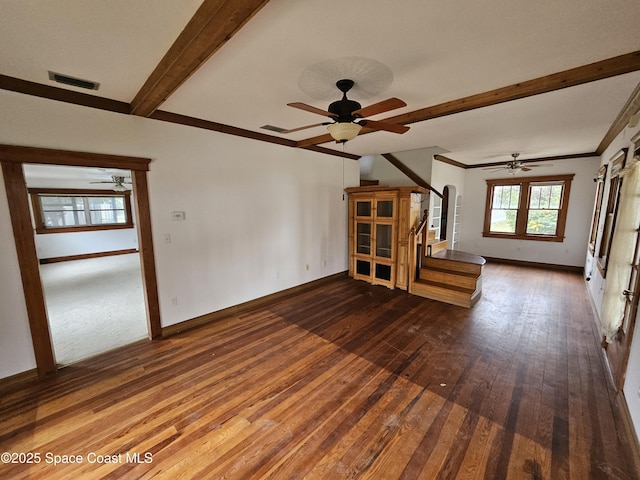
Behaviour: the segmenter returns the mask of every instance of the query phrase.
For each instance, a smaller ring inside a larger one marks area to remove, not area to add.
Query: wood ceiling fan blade
[[[318,123],[310,125],[295,128],[287,130],[283,130],[278,133],[286,134],[296,132],[302,130],[316,127],[328,124],[329,122],[321,122],[323,123]]]
[[[294,102],[286,104],[291,107],[300,109],[311,113],[315,113],[324,116],[335,117],[335,115],[325,110],[320,109],[304,103],[300,102]]]
[[[529,167],[522,166],[521,168],[520,166],[520,170],[523,171],[529,171],[533,170]]]
[[[395,109],[403,107],[407,105],[404,101],[394,97],[368,106],[352,112],[352,115],[356,115],[362,117],[366,117],[389,111]]]
[[[402,134],[408,131],[410,127],[403,125],[369,120],[365,120],[360,123],[365,127],[374,130],[381,130],[388,131],[394,133]]]

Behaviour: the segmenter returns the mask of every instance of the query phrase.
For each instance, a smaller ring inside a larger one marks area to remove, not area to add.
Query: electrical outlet
[[[170,244],[172,242],[171,237],[172,236],[168,233],[165,233],[163,239],[164,237],[164,243],[166,244]]]
[[[309,264],[306,264],[305,266],[305,270],[308,271],[309,271],[310,267]]]
[[[171,302],[172,306],[177,306],[178,304],[178,297],[176,296],[171,298]]]

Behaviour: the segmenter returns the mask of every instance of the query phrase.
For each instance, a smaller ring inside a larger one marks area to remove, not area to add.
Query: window
[[[598,252],[598,260],[597,265],[603,277],[606,277],[606,272],[608,265],[610,249],[617,219],[618,205],[620,197],[622,183],[622,179],[619,174],[625,164],[628,149],[625,148],[619,151],[612,159],[610,163],[611,167],[607,204],[605,212],[603,233]]]
[[[597,184],[595,203],[589,240],[589,250],[593,255],[595,252],[595,248],[602,205],[603,201],[604,185],[604,181],[606,174],[607,166],[603,165],[599,170],[598,175],[594,180]]]
[[[487,195],[483,236],[491,237],[563,242],[570,187],[573,175],[558,176],[532,177],[487,180]]]
[[[131,212],[130,192],[114,192],[110,190],[39,189],[29,189],[35,220],[37,233],[54,233],[125,228],[133,228]]]

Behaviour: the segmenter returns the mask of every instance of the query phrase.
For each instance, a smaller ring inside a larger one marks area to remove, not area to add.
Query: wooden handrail
[[[407,289],[409,293],[413,293],[413,286],[417,276],[418,258],[418,244],[422,243],[424,249],[425,248],[427,241],[426,237],[428,229],[425,228],[428,223],[428,210],[424,209],[423,217],[417,228],[413,228],[410,230],[408,242],[409,260],[409,280]],[[420,237],[421,242],[417,242]]]

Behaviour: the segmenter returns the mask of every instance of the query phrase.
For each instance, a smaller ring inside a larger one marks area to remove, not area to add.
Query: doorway
[[[24,164],[23,169],[31,202],[36,246],[51,338],[57,365],[64,366],[107,351],[149,337],[137,243],[136,222],[131,209],[131,172],[112,169],[68,166]]]
[[[448,238],[448,231],[449,197],[449,187],[445,186],[443,189],[443,194],[442,198],[440,230],[440,239],[444,240]]]
[[[57,368],[49,327],[33,231],[28,195],[23,169],[23,163],[110,168],[131,170],[132,183],[134,195],[143,290],[146,308],[149,337],[158,339],[162,333],[161,328],[154,254],[153,249],[147,179],[146,173],[151,159],[84,152],[80,152],[8,145],[0,145],[0,158],[21,276],[38,375],[42,377],[55,372]]]

